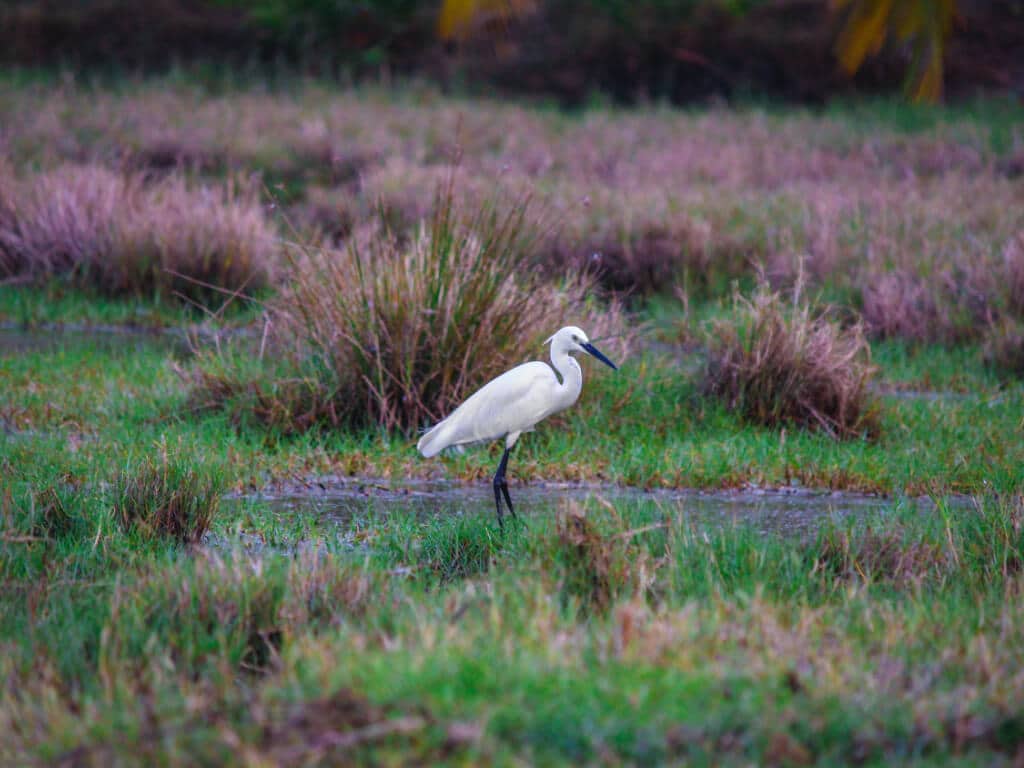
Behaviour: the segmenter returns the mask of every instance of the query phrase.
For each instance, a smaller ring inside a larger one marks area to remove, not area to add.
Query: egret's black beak
[[[617,370],[617,366],[613,363],[591,343],[581,343],[581,347],[592,356],[599,360],[610,367],[614,370]]]

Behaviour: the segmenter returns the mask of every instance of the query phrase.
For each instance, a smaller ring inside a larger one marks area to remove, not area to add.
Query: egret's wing
[[[551,368],[543,363],[535,362],[518,366],[488,383],[458,408],[450,418],[459,417],[458,421],[470,429],[469,438],[475,440],[494,439],[516,431],[521,431],[533,426],[548,412],[552,404],[551,399],[557,380]]]
[[[516,367],[491,381],[467,399],[448,417],[425,434],[418,444],[419,450],[426,456],[433,456],[448,446],[499,438],[509,433],[528,429],[550,412],[551,400],[557,381],[552,369],[544,363],[532,362]]]

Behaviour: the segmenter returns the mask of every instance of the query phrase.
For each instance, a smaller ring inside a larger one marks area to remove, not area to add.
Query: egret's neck
[[[560,388],[566,401],[565,408],[574,403],[579,396],[582,388],[582,372],[579,363],[563,348],[557,348],[552,344],[551,355],[551,363],[561,378]]]

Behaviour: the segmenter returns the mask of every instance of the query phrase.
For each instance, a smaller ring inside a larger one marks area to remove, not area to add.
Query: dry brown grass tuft
[[[983,356],[986,364],[1001,374],[1013,377],[1024,378],[1024,322],[1006,317],[990,326],[984,337]]]
[[[354,750],[399,737],[415,735],[428,727],[430,721],[420,714],[390,714],[355,691],[343,688],[324,698],[302,702],[292,706],[291,711],[268,722],[263,734],[263,757],[271,764],[284,766],[343,763],[352,758]]]
[[[601,612],[607,610],[629,585],[632,573],[628,557],[628,537],[606,535],[600,532],[579,507],[572,505],[560,512],[556,520],[555,537],[555,556],[561,564],[564,582],[563,589],[567,594],[580,600],[583,609]]]
[[[901,531],[893,530],[882,532],[868,530],[855,535],[845,532],[829,535],[824,538],[817,556],[815,568],[845,579],[856,580],[884,580],[904,584],[942,575],[952,564],[949,555],[937,544],[926,541],[906,541]]]
[[[0,178],[0,265],[9,275],[26,275],[40,279],[62,276],[111,294],[147,293],[157,289],[199,298],[208,295],[211,286],[228,290],[257,289],[265,285],[273,273],[277,250],[276,235],[252,192],[238,190],[234,185],[192,188],[179,174],[148,184],[142,175],[116,172],[95,166],[63,166],[52,171],[16,180],[10,175]]]
[[[825,316],[812,314],[810,307],[800,300],[797,292],[789,303],[763,283],[749,300],[735,293],[732,318],[715,323],[709,334],[709,357],[703,385],[705,392],[719,398],[754,422],[771,426],[786,422],[823,430],[834,437],[855,437],[876,432],[875,412],[868,393],[868,385],[875,369],[871,362],[870,347],[859,324],[846,328]]]
[[[240,376],[221,360],[207,359],[196,371],[196,400],[218,403],[243,395],[243,407],[264,421],[292,432],[319,424],[366,423],[411,430],[442,417],[480,385],[512,365],[541,352],[541,341],[564,324],[578,323],[596,338],[609,337],[612,351],[623,355],[623,316],[615,304],[602,309],[588,299],[589,283],[581,277],[568,280],[560,287],[545,281],[530,264],[526,203],[506,206],[485,205],[466,218],[458,213],[451,184],[439,189],[432,218],[405,243],[380,230],[371,235],[365,248],[352,240],[346,250],[304,248],[292,254],[292,279],[273,309],[271,346],[280,360],[280,374],[270,381]]]
[[[205,290],[203,283],[227,290],[257,290],[271,283],[277,270],[278,236],[262,209],[254,189],[239,189],[235,184],[217,187],[190,188],[181,176],[173,176],[147,190],[146,204],[135,238],[152,248],[153,272],[137,274],[138,285],[131,278],[114,289],[135,292],[149,277],[155,286],[189,295],[201,295]]]
[[[134,531],[146,538],[166,537],[184,544],[199,542],[208,530],[219,504],[223,481],[218,471],[208,465],[193,465],[178,457],[164,453],[159,459],[148,458],[140,462],[130,463],[120,472],[113,484],[113,508],[115,517],[125,530]]]
[[[5,181],[10,185],[6,195],[12,210],[0,235],[0,242],[12,263],[12,272],[46,276],[93,271],[99,273],[116,270],[115,242],[119,239],[113,225],[118,216],[122,222],[134,221],[140,212],[142,185],[137,177],[124,176],[98,167],[65,166],[60,169],[17,181],[10,177]]]
[[[329,554],[319,553],[314,550],[298,555],[288,572],[288,596],[279,607],[279,619],[283,627],[301,627],[317,624],[332,624],[341,617],[361,616],[377,601],[381,600],[385,587],[374,578],[374,574],[345,562]]]

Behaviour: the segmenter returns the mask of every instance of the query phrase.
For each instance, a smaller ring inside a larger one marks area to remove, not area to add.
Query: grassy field
[[[1020,106],[992,102],[946,109],[841,104],[818,113],[770,108],[557,112],[541,108],[450,100],[428,90],[339,92],[305,83],[284,94],[149,81],[98,89],[58,82],[11,82],[0,94],[0,756],[2,764],[306,765],[338,762],[496,764],[1017,764],[1024,757],[1022,572],[1024,559],[1024,195]],[[341,474],[392,484],[430,478],[488,485],[501,451],[495,446],[428,461],[415,454],[415,434],[498,369],[545,354],[541,342],[566,317],[602,339],[619,372],[585,362],[582,400],[520,441],[510,465],[510,482],[593,482],[595,495],[498,531],[492,509],[362,515],[338,528],[305,511],[282,515],[246,493]],[[742,523],[704,526],[681,506],[602,504],[601,485],[653,488],[792,488],[880,494],[890,500],[886,513],[826,523],[811,535],[765,535]]]

